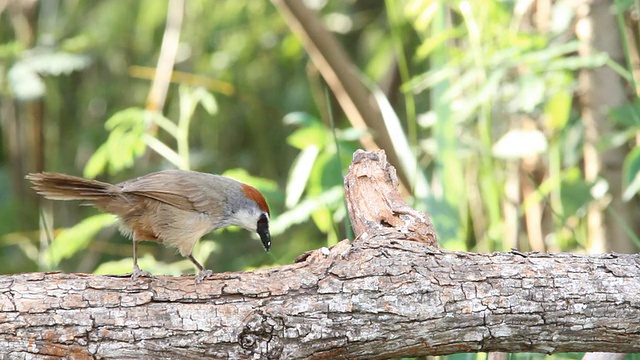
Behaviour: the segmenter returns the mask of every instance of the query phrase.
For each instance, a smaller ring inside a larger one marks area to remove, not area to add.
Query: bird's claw
[[[153,277],[151,273],[147,271],[143,270],[141,270],[137,264],[135,264],[131,275],[131,279],[135,281],[138,277],[147,277],[151,278]]]
[[[195,277],[195,283],[199,283],[203,281],[206,278],[212,275],[212,270],[206,269],[202,269],[204,270],[200,270],[198,274]]]

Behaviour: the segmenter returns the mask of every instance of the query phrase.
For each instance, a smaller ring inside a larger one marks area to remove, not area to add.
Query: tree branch
[[[290,28],[301,40],[310,58],[328,84],[351,124],[355,128],[366,132],[370,130],[375,136],[375,140],[371,134],[364,133],[359,140],[363,147],[368,150],[374,150],[379,148],[386,149],[393,164],[399,168],[400,178],[407,189],[416,182],[411,175],[414,171],[402,161],[402,156],[398,151],[389,132],[381,111],[369,89],[363,84],[355,66],[332,33],[326,29],[320,18],[301,1],[295,0],[270,0],[282,15]]]
[[[314,250],[296,264],[255,271],[217,274],[195,286],[192,276],[143,278],[133,282],[129,277],[50,273],[0,275],[0,353],[13,357],[136,358],[236,358],[291,359],[327,358],[374,359],[486,351],[551,353],[581,351],[640,352],[640,257],[636,255],[608,254],[590,256],[573,254],[505,253],[479,254],[440,250],[427,244],[432,238],[421,212],[382,212],[384,218],[399,217],[403,222],[359,221],[367,227],[353,243],[345,240],[330,249]],[[362,169],[380,165],[379,174],[392,174],[392,168],[384,167],[384,153],[357,153],[347,180],[347,194],[366,193],[357,186],[374,186],[378,190],[369,193],[380,195],[389,184],[380,184],[361,174]],[[351,218],[376,213],[369,208],[377,202],[359,201],[350,205]],[[421,240],[416,242],[402,239],[403,232]],[[405,207],[395,200],[387,201],[397,210]],[[414,221],[423,221],[422,229]]]

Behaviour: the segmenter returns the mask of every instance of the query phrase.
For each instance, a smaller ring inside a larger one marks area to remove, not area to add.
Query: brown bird
[[[137,263],[138,242],[143,240],[160,242],[167,246],[177,248],[181,255],[189,259],[200,270],[196,277],[196,283],[213,274],[210,270],[205,269],[192,255],[192,250],[196,242],[204,235],[217,229],[233,225],[258,233],[266,251],[270,251],[271,239],[269,229],[270,210],[263,196],[256,188],[227,177],[192,171],[168,170],[153,173],[113,185],[105,182],[57,173],[33,173],[26,176],[38,193],[49,199],[56,200],[83,200],[106,212],[114,214],[118,217],[120,232],[133,240],[133,265],[132,279],[142,276],[152,276],[149,272],[140,269]]]

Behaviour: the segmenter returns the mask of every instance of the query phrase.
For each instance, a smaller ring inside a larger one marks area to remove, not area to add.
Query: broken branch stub
[[[384,150],[378,150],[374,152],[366,152],[358,149],[354,154],[352,163],[349,168],[349,172],[344,180],[345,194],[349,215],[356,239],[369,240],[378,237],[382,237],[388,240],[392,239],[409,240],[425,243],[434,247],[438,247],[435,229],[428,215],[412,208],[401,198],[398,188],[398,181],[395,168],[387,162],[387,158]]]

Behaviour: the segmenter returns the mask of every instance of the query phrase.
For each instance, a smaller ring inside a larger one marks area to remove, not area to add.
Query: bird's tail
[[[34,173],[28,174],[25,178],[33,183],[33,188],[38,193],[49,199],[56,200],[85,200],[93,202],[115,195],[118,188],[112,184],[64,174],[43,172],[44,173]]]

